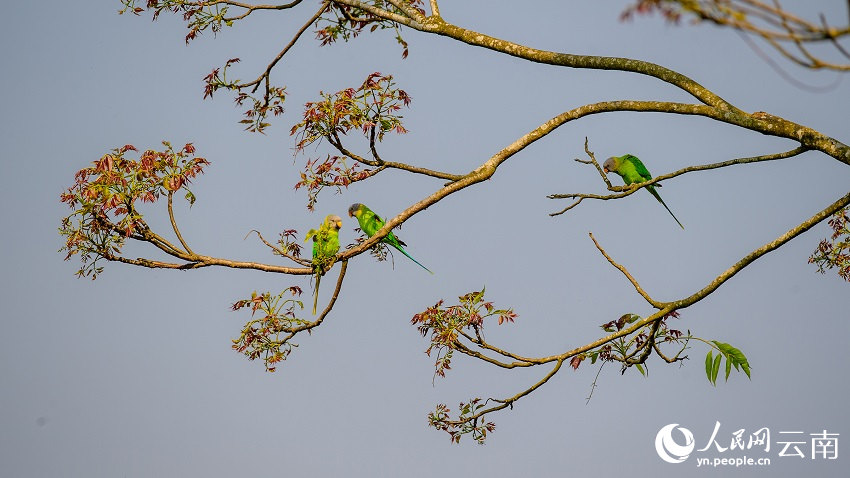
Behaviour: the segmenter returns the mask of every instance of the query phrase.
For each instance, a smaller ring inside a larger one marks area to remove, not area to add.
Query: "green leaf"
[[[730,374],[733,361],[727,358],[725,370],[725,381],[729,382],[728,381],[728,379]]]
[[[713,355],[712,350],[709,350],[705,360],[705,370],[707,378],[712,383],[711,372],[713,360]]]
[[[716,386],[716,382],[719,371],[720,366],[722,359],[723,355],[719,354],[715,357],[712,367],[712,384]]]
[[[646,373],[643,366],[641,364],[637,364],[635,365],[639,372],[645,377],[646,377]]]

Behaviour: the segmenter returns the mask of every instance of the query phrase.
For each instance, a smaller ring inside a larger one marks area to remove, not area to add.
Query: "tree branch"
[[[224,21],[234,21],[242,19],[246,17],[257,10],[282,10],[292,8],[299,4],[304,0],[295,0],[291,3],[279,5],[253,5],[231,0],[213,0],[205,2],[210,6],[215,5],[226,5],[239,7],[247,10],[244,14],[234,17],[225,18]]]
[[[652,299],[648,294],[639,284],[624,266],[614,261],[599,244],[591,232],[589,235],[597,249],[598,249],[609,263],[625,275],[625,276],[630,282],[638,293],[651,305],[657,309],[662,309],[666,304]]]
[[[734,165],[785,159],[798,155],[809,150],[809,148],[801,146],[789,151],[767,155],[734,159],[716,163],[686,167],[664,175],[659,175],[648,181],[623,186],[615,187],[605,178],[608,189],[614,191],[626,189],[624,192],[607,195],[585,194],[581,193],[561,194],[553,194],[546,196],[551,199],[577,199],[574,203],[562,210],[554,213],[550,213],[550,216],[557,216],[575,207],[584,199],[612,200],[622,198],[632,194],[641,188],[691,172],[701,171],[720,168]],[[589,162],[576,159],[576,161],[586,164],[594,164],[604,177],[604,174],[595,159]]]
[[[264,72],[258,78],[253,81],[240,86],[240,89],[252,86],[252,93],[258,89],[261,81],[265,80],[266,90],[266,94],[269,95],[270,85],[270,74],[272,70],[276,65],[295,44],[303,33],[315,22],[318,20],[330,4],[330,0],[323,2],[315,14],[306,22],[302,26],[291,40],[278,54],[273,61],[269,64]]]
[[[172,201],[173,197],[173,191],[169,190],[167,198],[167,206],[169,217],[173,230],[184,249],[184,250],[190,254],[195,254],[189,247],[184,240],[177,226],[173,211]]]

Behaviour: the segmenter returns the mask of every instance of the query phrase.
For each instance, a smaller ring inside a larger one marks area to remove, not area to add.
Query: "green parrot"
[[[652,179],[652,176],[642,162],[636,157],[630,154],[627,154],[620,157],[611,157],[606,160],[603,165],[603,170],[607,173],[613,172],[621,176],[624,181],[625,185],[644,182]],[[682,229],[685,229],[662,199],[656,190],[655,186],[661,187],[661,184],[656,183],[645,187],[667,210]]]
[[[384,226],[385,221],[365,205],[358,203],[351,205],[348,211],[348,216],[357,218],[361,230],[370,238],[380,229]],[[407,253],[403,247],[405,243],[397,238],[391,230],[381,241],[393,247],[424,269],[432,274],[434,273]]]
[[[312,265],[316,278],[316,283],[313,310],[313,315],[316,314],[319,287],[321,277],[324,273],[327,266],[332,263],[336,254],[340,248],[338,233],[342,226],[342,220],[339,216],[333,215],[327,215],[319,230],[311,229],[309,230],[305,239],[305,243],[312,238],[313,242],[312,255]]]

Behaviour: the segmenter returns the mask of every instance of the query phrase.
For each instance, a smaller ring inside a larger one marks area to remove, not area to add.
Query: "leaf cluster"
[[[232,26],[232,19],[226,18],[228,6],[194,0],[145,0],[145,8],[136,6],[138,0],[120,0],[125,7],[118,11],[120,15],[129,11],[137,16],[146,9],[153,10],[153,20],[156,20],[163,11],[169,11],[175,14],[180,14],[190,30],[184,39],[187,44],[207,29],[211,30],[215,35],[225,26]]]
[[[807,262],[817,264],[819,273],[825,273],[827,269],[838,268],[838,275],[846,281],[850,281],[850,216],[848,216],[848,208],[844,208],[835,213],[827,222],[832,230],[830,237],[821,241],[813,254],[809,258]]]
[[[429,422],[429,426],[441,431],[446,431],[450,436],[452,443],[459,443],[463,435],[472,434],[472,438],[480,445],[484,445],[488,433],[494,431],[496,427],[495,423],[482,421],[480,425],[477,418],[472,418],[476,413],[480,413],[487,403],[478,398],[474,398],[469,401],[459,405],[459,416],[458,420],[453,420],[449,419],[451,410],[445,404],[438,404],[434,412],[429,413],[428,418]]]
[[[706,375],[710,383],[715,386],[723,359],[726,358],[725,373],[725,379],[727,382],[733,365],[737,372],[741,370],[750,378],[750,367],[746,356],[738,349],[728,344],[713,340],[707,343],[713,347],[708,353],[705,360],[705,367]],[[716,356],[712,356],[715,350],[718,352]]]
[[[393,132],[400,134],[407,133],[397,112],[404,106],[409,106],[412,98],[403,90],[395,87],[392,76],[374,72],[357,88],[348,88],[332,94],[319,92],[324,100],[306,103],[303,120],[292,127],[290,134],[296,136],[296,151],[301,153],[308,145],[327,139],[332,143],[339,143],[339,135],[345,135],[352,130],[361,130],[364,135],[376,134],[378,141],[382,141],[386,133]]]
[[[492,302],[484,301],[485,288],[480,291],[468,293],[459,297],[460,304],[444,307],[442,299],[424,311],[416,314],[411,320],[423,337],[430,336],[430,344],[425,353],[430,357],[432,352],[436,351],[437,359],[435,363],[435,374],[445,378],[445,372],[450,369],[452,352],[459,347],[459,336],[463,334],[464,329],[472,330],[479,339],[483,338],[484,321],[489,317],[496,317],[499,325],[509,322],[513,322],[518,315],[511,309],[496,309]]]
[[[286,359],[296,345],[290,341],[292,328],[310,323],[295,316],[296,306],[303,310],[303,302],[290,297],[303,294],[301,288],[293,286],[274,296],[269,292],[258,294],[255,290],[249,299],[244,299],[236,302],[231,307],[233,311],[245,308],[250,308],[252,317],[257,317],[247,322],[238,338],[233,340],[232,348],[243,354],[250,360],[262,358],[268,373],[276,370],[275,364]]]
[[[335,188],[337,193],[341,193],[343,188],[347,188],[350,184],[370,177],[373,173],[374,169],[366,169],[358,162],[351,163],[346,157],[335,155],[327,155],[324,160],[314,159],[308,159],[303,170],[300,174],[300,181],[295,184],[294,189],[305,188],[308,196],[307,210],[314,212],[319,193],[326,187]]]
[[[142,215],[137,209],[138,202],[154,203],[163,195],[171,196],[175,192],[182,189],[191,206],[196,198],[188,188],[193,178],[199,175],[209,163],[205,158],[195,157],[195,147],[190,143],[176,151],[169,142],[163,142],[165,149],[161,151],[147,150],[136,160],[125,156],[130,151],[138,151],[133,145],[127,145],[116,149],[93,162],[93,166],[78,171],[75,176],[75,183],[61,194],[60,199],[75,211],[62,220],[59,231],[66,241],[60,251],[67,251],[65,261],[77,254],[81,255],[82,266],[76,275],[96,278],[103,268],[97,265],[98,259],[119,253],[127,237],[142,237],[148,230]]]
[[[667,362],[683,361],[689,357],[681,355],[687,347],[688,340],[680,330],[670,328],[667,322],[668,318],[680,318],[680,313],[672,311],[657,322],[651,324],[641,328],[637,333],[614,340],[593,351],[573,357],[569,364],[576,370],[584,358],[591,358],[591,365],[598,359],[608,362],[618,362],[622,363],[621,373],[625,373],[628,368],[634,366],[643,376],[647,375],[646,362],[653,348]],[[611,321],[600,326],[606,332],[617,332],[642,318],[636,314],[628,313],[615,320]],[[661,343],[669,343],[682,344],[678,351],[671,359],[665,356],[657,346]]]
[[[395,21],[374,16],[366,10],[356,7],[332,2],[326,14],[321,17],[318,24],[321,28],[316,32],[316,37],[320,42],[321,46],[329,45],[341,40],[346,42],[358,36],[365,31],[372,32],[378,30],[393,29],[396,35],[395,40],[403,47],[402,58],[406,58],[409,53],[408,44],[402,37],[400,33],[400,25]],[[371,0],[364,3],[370,6],[398,15],[405,15],[405,13],[390,2],[385,0]],[[400,1],[415,9],[424,17],[425,13],[422,0],[404,0]]]
[[[245,118],[238,123],[245,125],[245,131],[265,133],[265,129],[271,125],[267,120],[270,114],[275,117],[283,114],[286,91],[286,87],[275,87],[268,85],[264,90],[262,96],[256,96],[253,92],[256,88],[251,89],[251,93],[245,91],[252,84],[242,84],[240,79],[230,80],[227,77],[228,68],[242,60],[238,58],[233,58],[228,60],[223,68],[216,68],[204,78],[205,85],[204,98],[212,98],[215,92],[222,88],[238,92],[234,99],[235,105],[242,107],[246,102],[252,107],[243,113]]]

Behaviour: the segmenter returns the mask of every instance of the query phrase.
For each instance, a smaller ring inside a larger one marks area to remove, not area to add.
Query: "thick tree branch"
[[[360,9],[365,11],[376,17],[388,20],[417,29],[421,29],[423,25],[412,18],[384,10],[367,3],[355,0],[333,0],[333,3],[342,5],[346,5]]]

